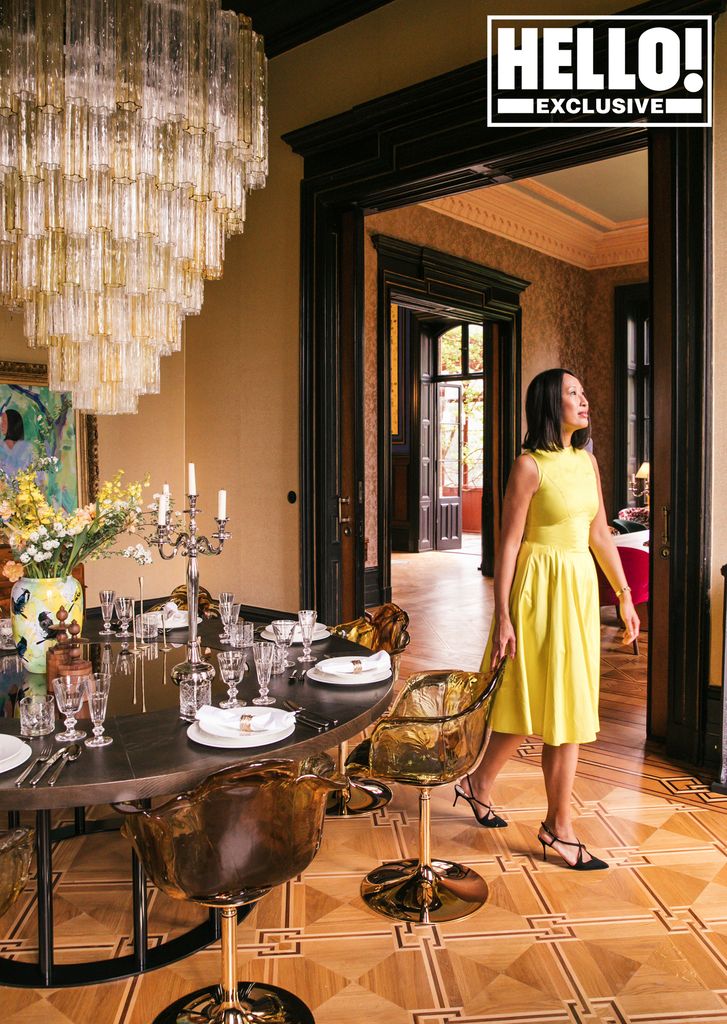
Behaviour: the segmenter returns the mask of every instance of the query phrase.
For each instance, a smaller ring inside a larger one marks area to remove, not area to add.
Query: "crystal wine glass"
[[[111,621],[114,607],[115,593],[113,590],[101,590],[99,593],[100,603],[102,612],[104,629],[100,631],[99,635],[104,636],[114,635],[114,631],[111,628]]]
[[[220,708],[233,708],[245,706],[245,701],[239,700],[237,694],[237,688],[242,678],[246,662],[246,655],[242,650],[220,652],[218,656],[218,662],[223,682],[228,686],[228,698],[220,702]]]
[[[295,663],[288,656],[288,650],[292,643],[296,624],[294,620],[274,620],[271,625],[275,638],[276,644],[284,650],[284,662],[283,667],[294,667]]]
[[[129,637],[132,635],[129,629],[133,616],[134,608],[134,599],[131,597],[116,597],[116,609],[121,625],[121,630],[116,634],[120,637]]]
[[[233,603],[228,607],[226,606],[224,611],[221,611],[221,616],[223,620],[224,630],[220,637],[222,643],[234,645],[234,639],[233,628],[239,620],[239,614],[241,605],[238,603]]]
[[[259,696],[254,698],[252,703],[256,705],[270,705],[275,703],[275,699],[269,695],[268,690],[272,668],[272,660],[274,645],[268,642],[258,641],[253,644],[253,652],[259,688]]]
[[[230,642],[228,629],[234,597],[233,592],[221,592],[218,603],[219,605],[220,617],[223,624],[223,630],[220,636],[221,642],[226,643]]]
[[[313,632],[317,618],[317,612],[314,610],[301,610],[297,613],[302,637],[303,645],[302,655],[298,657],[298,662],[303,663],[311,663],[317,660],[311,653],[311,647]]]
[[[56,740],[60,742],[72,742],[85,738],[86,732],[76,729],[76,717],[81,709],[86,691],[84,677],[65,675],[53,678],[53,687],[59,712],[65,717],[65,732],[56,734]]]
[[[85,745],[92,748],[108,746],[113,742],[112,738],[104,734],[104,722],[106,716],[111,676],[104,673],[95,673],[85,678],[88,705],[91,719],[93,724],[93,738],[85,740]]]

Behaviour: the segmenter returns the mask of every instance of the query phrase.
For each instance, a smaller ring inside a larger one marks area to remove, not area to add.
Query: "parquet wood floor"
[[[399,925],[369,913],[359,898],[360,877],[381,860],[414,855],[417,838],[416,794],[400,786],[392,803],[374,816],[327,821],[322,848],[309,871],[264,898],[239,930],[239,963],[242,977],[270,981],[293,989],[309,1003],[319,1024],[674,1024],[727,1022],[727,801],[710,795],[705,780],[662,759],[644,740],[645,649],[638,658],[617,643],[617,633],[604,612],[602,731],[598,742],[583,749],[574,798],[579,836],[611,865],[608,872],[580,875],[541,859],[535,836],[544,805],[538,742],[526,742],[501,775],[496,797],[510,827],[492,832],[478,827],[465,808],[453,808],[450,786],[433,793],[433,852],[474,866],[490,883],[489,904],[470,918],[439,927]],[[491,612],[491,587],[475,572],[477,560],[463,554],[397,556],[394,568],[394,598],[411,613],[413,641],[401,674],[429,667],[478,667]],[[131,915],[126,852],[119,837],[97,836],[63,844],[54,860],[58,936],[69,957],[113,956],[127,947]],[[218,976],[218,950],[213,947],[169,968],[127,981],[83,989],[36,992],[0,989],[0,1024],[148,1024],[163,1005]],[[0,922],[0,951],[21,958],[33,953],[34,911],[31,888]],[[155,942],[199,917],[197,910],[152,894],[151,929]]]

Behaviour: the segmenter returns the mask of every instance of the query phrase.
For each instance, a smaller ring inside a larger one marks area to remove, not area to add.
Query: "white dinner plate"
[[[4,741],[10,740],[14,741],[14,751],[9,757],[5,757],[0,764],[0,773],[10,771],[20,766],[24,763],[31,757],[32,751],[30,745],[15,737],[4,736],[0,738]]]
[[[392,674],[388,668],[377,671],[358,674],[352,673],[345,676],[329,674],[320,670],[318,664],[307,671],[308,678],[314,681],[328,684],[344,686],[359,686],[372,684],[386,680]]]
[[[312,644],[322,640],[329,639],[331,635],[323,624],[317,624],[312,639]],[[275,636],[272,629],[269,625],[260,633],[261,637],[267,640],[275,641]],[[302,645],[302,639],[295,639],[299,634],[297,627],[294,636],[293,645]]]
[[[2,768],[5,762],[14,758],[18,753],[20,749],[28,746],[21,739],[15,736],[7,735],[0,735],[0,768]]]
[[[295,729],[295,721],[294,719],[282,729],[267,731],[254,732],[237,736],[224,737],[205,732],[196,721],[190,724],[187,730],[188,737],[193,741],[206,746],[227,749],[247,748],[267,745],[278,741],[290,735]]]

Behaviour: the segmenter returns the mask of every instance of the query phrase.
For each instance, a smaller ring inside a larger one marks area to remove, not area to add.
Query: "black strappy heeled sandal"
[[[566,841],[557,836],[543,821],[540,828],[552,839],[548,842],[540,836],[537,837],[543,848],[543,861],[547,859],[547,848],[553,848],[555,841],[566,846],[578,847],[578,852],[576,862],[572,864],[557,850],[553,850],[561,857],[565,866],[571,869],[584,871],[608,869],[609,865],[604,861],[591,854],[588,861],[583,861],[583,852],[588,853],[587,848],[579,841]]]
[[[461,797],[469,804],[476,819],[481,826],[488,828],[503,828],[509,826],[505,820],[495,813],[491,805],[486,804],[476,799],[472,794],[468,795],[459,784],[455,784],[455,798],[453,806],[456,806],[457,801]],[[483,816],[479,814],[476,805],[485,808],[487,813]],[[469,781],[469,776],[464,776],[468,783],[471,791],[471,784]]]

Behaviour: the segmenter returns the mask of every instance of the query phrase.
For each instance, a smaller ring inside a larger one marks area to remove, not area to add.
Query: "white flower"
[[[54,547],[58,546],[58,542],[51,540],[47,540],[42,543],[42,548],[46,551],[51,551]]]
[[[152,563],[153,559],[150,551],[139,542],[138,544],[126,547],[121,553],[123,557],[130,558],[140,565],[147,565]]]
[[[40,551],[33,556],[36,563],[39,563],[51,557],[50,552],[44,552]]]
[[[37,552],[38,549],[33,544],[29,544],[26,549],[27,553],[32,557],[34,557]]]
[[[38,526],[38,532],[39,536],[47,536],[48,532],[47,528],[43,525]]]
[[[31,555],[26,551],[19,556],[19,561],[24,564],[27,564],[31,559]]]
[[[39,530],[33,529],[35,530],[30,531],[29,535],[28,535],[30,540],[34,542],[38,540],[40,535],[38,531]]]
[[[64,526],[62,522],[58,521],[53,524],[53,528],[54,532],[58,535],[63,536],[65,532]]]

